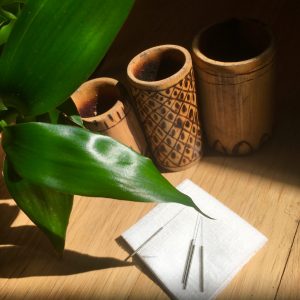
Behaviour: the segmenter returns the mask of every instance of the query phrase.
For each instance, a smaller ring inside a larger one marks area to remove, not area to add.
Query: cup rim
[[[243,68],[255,64],[259,68],[263,67],[260,63],[264,64],[268,64],[268,63],[272,58],[265,63],[265,58],[274,52],[274,38],[272,33],[270,29],[266,26],[264,26],[264,29],[270,38],[270,42],[268,46],[262,52],[255,56],[248,59],[236,61],[224,61],[210,58],[200,51],[199,46],[199,40],[202,34],[208,29],[214,25],[220,24],[227,20],[224,20],[219,22],[211,24],[206,26],[197,33],[193,39],[192,44],[192,52],[196,58],[201,60],[205,63],[213,66],[220,67],[238,67]],[[258,20],[245,18],[240,20],[256,22],[263,25],[265,24]]]
[[[124,110],[126,110],[125,99],[117,99],[113,105],[109,109],[102,113],[94,116],[84,117],[80,114],[78,106],[80,102],[77,97],[77,93],[80,93],[80,90],[91,89],[103,85],[108,85],[117,89],[118,89],[117,85],[121,83],[117,80],[113,78],[107,77],[96,77],[98,78],[91,79],[81,84],[71,96],[71,98],[75,105],[77,109],[82,120],[88,122],[99,121],[103,119],[117,109],[121,108],[121,106]]]
[[[133,85],[147,87],[150,89],[165,88],[174,84],[174,81],[180,80],[189,73],[192,66],[192,60],[190,52],[185,48],[181,46],[177,45],[170,44],[160,45],[149,48],[141,52],[134,57],[129,63],[127,67],[127,76]],[[160,51],[165,51],[170,49],[180,51],[184,56],[184,62],[181,68],[176,72],[168,77],[161,79],[162,80],[149,81],[138,79],[133,73],[133,66],[144,56],[150,53],[154,53]]]

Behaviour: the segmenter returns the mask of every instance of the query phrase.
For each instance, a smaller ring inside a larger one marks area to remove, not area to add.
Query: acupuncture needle
[[[124,261],[128,261],[127,260],[135,255],[149,242],[160,232],[172,221],[186,208],[184,207],[179,211],[168,221],[162,226],[157,229],[154,233],[141,244],[133,253],[126,257]]]
[[[182,281],[183,285],[183,289],[186,289],[188,278],[192,261],[194,253],[195,245],[195,241],[199,230],[199,226],[200,222],[199,223],[200,217],[199,213],[197,213],[197,217],[195,225],[194,230],[193,238],[191,239],[189,248],[185,265]]]
[[[201,216],[201,229],[200,250],[200,291],[203,292],[204,292],[204,242],[203,244],[204,237],[203,226],[204,226],[203,222],[203,218]]]

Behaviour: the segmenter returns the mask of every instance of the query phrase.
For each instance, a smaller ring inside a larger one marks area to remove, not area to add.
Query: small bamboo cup
[[[125,90],[117,80],[103,77],[88,81],[81,85],[75,93],[71,97],[75,104],[86,128],[94,132],[103,134],[111,137],[123,144],[131,148],[137,152],[145,155],[147,151],[147,146],[142,131],[136,118],[132,107],[129,103],[127,99]]]
[[[163,45],[148,49],[134,57],[128,66],[127,73],[133,98],[137,108],[138,116],[141,121],[145,136],[151,148],[152,155],[156,163],[161,169],[171,171],[176,171],[188,168],[200,159],[202,146],[200,129],[196,99],[194,76],[191,57],[189,53],[185,48],[174,45]]]
[[[271,134],[273,114],[273,74],[274,48],[272,35],[265,25],[255,20],[247,20],[232,19],[213,25],[202,30],[193,40],[193,58],[198,77],[199,94],[203,126],[209,145],[221,152],[234,155],[246,154],[258,149],[261,145]]]

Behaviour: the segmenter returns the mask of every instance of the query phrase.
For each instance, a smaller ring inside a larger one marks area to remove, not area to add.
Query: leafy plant
[[[2,145],[6,155],[3,173],[6,184],[11,195],[19,206],[35,224],[47,234],[57,251],[61,252],[64,248],[66,230],[73,203],[73,195],[97,196],[136,201],[176,202],[191,206],[194,205],[190,198],[176,190],[157,170],[151,161],[108,137],[91,133],[83,128],[73,104],[69,99],[70,94],[84,81],[89,77],[103,57],[124,21],[132,5],[132,0],[88,0],[82,1],[62,0],[28,0],[14,25],[0,58],[0,125],[2,133]],[[23,1],[7,1],[1,3],[13,3],[22,4]],[[65,125],[71,122],[76,126]]]
[[[18,17],[24,4],[25,0],[0,0],[0,48],[6,42],[14,25],[14,24]]]

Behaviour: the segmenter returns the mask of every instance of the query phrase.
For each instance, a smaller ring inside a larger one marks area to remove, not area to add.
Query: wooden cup
[[[199,101],[201,108],[203,126],[209,145],[221,152],[234,155],[247,154],[258,148],[271,135],[273,110],[273,74],[274,48],[272,35],[265,25],[258,21],[248,20],[231,19],[224,22],[213,25],[202,30],[193,40],[193,57],[198,77],[199,91]]]
[[[163,170],[174,171],[185,169],[195,163],[200,159],[202,146],[200,129],[196,99],[194,76],[191,57],[189,53],[185,48],[174,45],[164,45],[151,48],[137,55],[129,64],[127,69],[127,73],[131,90],[144,131],[147,140],[151,148],[153,158],[158,166]]]
[[[147,145],[131,105],[129,104],[125,90],[117,80],[103,77],[88,81],[81,85],[75,93],[71,97],[77,108],[85,126],[91,131],[100,133],[111,137],[123,144],[144,155],[147,153]]]

